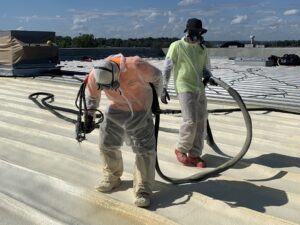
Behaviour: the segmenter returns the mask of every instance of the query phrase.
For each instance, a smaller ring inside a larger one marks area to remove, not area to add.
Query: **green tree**
[[[97,47],[97,43],[94,37],[94,35],[90,34],[83,34],[78,37],[74,37],[72,41],[72,47],[81,48],[86,48]]]
[[[72,44],[72,38],[69,36],[64,37],[60,36],[57,36],[56,39],[56,44],[57,44],[59,48],[70,48]]]

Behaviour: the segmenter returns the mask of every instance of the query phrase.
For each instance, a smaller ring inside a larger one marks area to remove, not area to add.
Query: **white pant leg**
[[[183,93],[179,93],[178,96],[179,102],[181,107],[182,115],[182,120],[183,120],[179,130],[179,139],[176,148],[180,149],[182,152],[186,153],[192,148],[196,133],[197,128],[196,123],[196,113],[195,109],[196,101],[196,97],[195,93],[190,92],[187,92]]]
[[[108,150],[101,150],[100,153],[100,159],[102,163],[103,176],[103,180],[108,181],[115,181],[121,177],[123,173],[123,164],[122,155],[120,150],[112,151]]]
[[[189,152],[194,156],[201,156],[204,145],[204,139],[206,138],[207,134],[207,120],[208,116],[207,109],[207,103],[206,96],[204,95],[200,95],[198,101],[196,102],[198,102],[196,110],[197,116],[197,120],[196,124],[197,128],[195,138],[194,140],[192,149]]]
[[[133,187],[135,195],[142,192],[147,192],[145,193],[151,194],[152,192],[153,185],[155,178],[155,170],[156,156],[156,152],[154,151],[148,151],[144,154],[136,154],[136,158],[135,163],[134,172]]]
[[[155,177],[155,173],[156,153],[155,148],[156,142],[154,134],[154,126],[152,117],[151,112],[145,113],[136,113],[135,116],[136,121],[132,120],[132,124],[128,124],[130,128],[135,127],[135,129],[128,129],[126,134],[130,137],[133,151],[136,154],[135,159],[133,186],[134,193],[137,194],[143,192],[150,194],[152,193],[152,188],[154,181]],[[138,126],[134,124],[138,121]]]
[[[205,94],[201,94],[198,92],[194,93],[190,92],[183,93],[179,93],[178,96],[181,105],[182,115],[183,121],[179,130],[179,140],[176,147],[177,148],[186,153],[190,152],[195,156],[201,155],[204,143],[204,139],[206,136],[207,105],[206,98]]]
[[[120,148],[123,144],[124,134],[124,130],[117,124],[111,120],[110,120],[108,116],[105,116],[105,120],[101,123],[100,128],[100,141],[99,145],[100,153],[100,157],[103,173],[103,179],[107,181],[114,181],[118,179],[122,176],[123,170],[123,163],[122,154]]]

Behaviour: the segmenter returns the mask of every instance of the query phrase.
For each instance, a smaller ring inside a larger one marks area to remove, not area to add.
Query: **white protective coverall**
[[[100,141],[99,145],[103,171],[105,181],[112,182],[120,178],[123,172],[123,164],[122,155],[120,149],[124,142],[132,146],[135,157],[133,188],[136,195],[140,193],[146,193],[151,194],[151,187],[154,181],[155,175],[156,152],[155,149],[156,142],[154,134],[154,127],[151,108],[153,99],[152,90],[149,83],[153,84],[157,93],[160,94],[162,90],[162,78],[161,71],[144,60],[139,57],[127,57],[119,54],[105,59],[110,60],[118,64],[120,68],[120,75],[119,80],[120,86],[117,90],[105,89],[103,90],[99,89],[96,83],[93,69],[89,74],[86,91],[87,109],[94,109],[99,106],[101,94],[104,92],[109,102],[104,113],[104,121],[100,125]],[[95,111],[89,111],[91,115]]]

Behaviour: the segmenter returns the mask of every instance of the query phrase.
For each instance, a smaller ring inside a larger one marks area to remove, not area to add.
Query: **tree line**
[[[273,41],[263,42],[261,43],[265,45],[265,47],[300,47],[300,40],[284,40],[282,41]]]
[[[171,43],[179,39],[175,37],[171,38],[165,37],[154,38],[150,37],[144,38],[131,38],[127,39],[113,38],[97,38],[93,36],[95,35],[89,34],[82,34],[76,37],[64,36],[56,36],[56,44],[61,48],[92,48],[115,47],[140,47],[163,48],[168,48]],[[256,44],[265,45],[265,47],[300,47],[300,40],[284,40],[282,41],[257,41]],[[209,48],[218,46],[220,42],[216,41],[205,41],[205,45]]]
[[[154,38],[150,37],[146,38],[130,38],[125,40],[118,38],[96,38],[91,34],[84,34],[73,38],[69,36],[61,37],[63,36],[56,36],[56,44],[61,48],[95,48],[100,47],[98,48],[105,47],[141,47],[162,48],[168,48],[173,41],[178,40],[178,38],[167,38],[163,37],[159,38]]]

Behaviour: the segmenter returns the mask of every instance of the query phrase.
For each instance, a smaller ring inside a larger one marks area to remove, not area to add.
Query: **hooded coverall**
[[[120,54],[115,56],[111,56],[106,59],[116,62],[120,67],[120,76],[119,80],[120,86],[117,90],[106,89],[102,90],[98,89],[95,79],[93,69],[89,74],[86,92],[87,105],[88,109],[94,109],[99,106],[101,94],[104,92],[109,102],[104,113],[104,121],[100,125],[100,157],[102,161],[104,180],[109,182],[117,180],[122,176],[123,170],[123,164],[122,155],[120,149],[124,142],[132,146],[135,157],[133,188],[136,195],[143,192],[151,195],[151,189],[155,176],[156,153],[155,148],[156,142],[154,134],[154,126],[152,116],[151,108],[153,97],[151,87],[149,83],[153,84],[157,93],[160,94],[162,90],[162,80],[161,71],[139,57],[124,57]],[[93,114],[93,111],[88,112]]]

